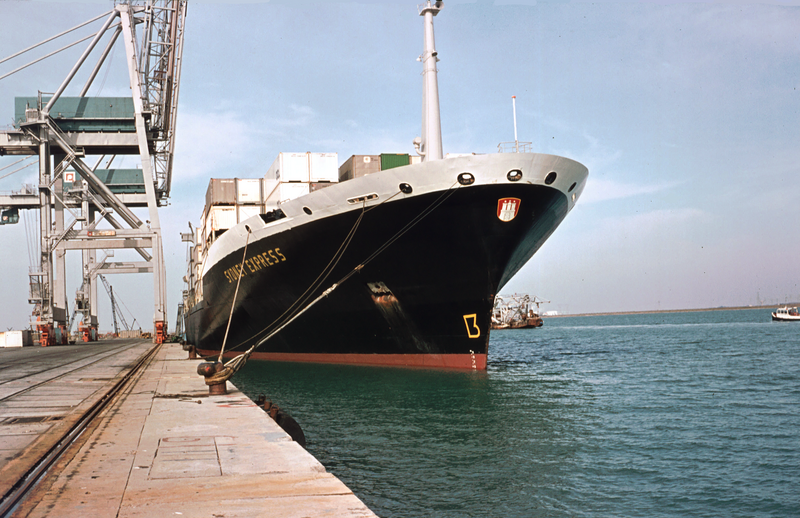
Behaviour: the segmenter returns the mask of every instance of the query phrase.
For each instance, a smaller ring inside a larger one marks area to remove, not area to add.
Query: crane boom
[[[113,293],[113,287],[108,282],[104,276],[99,274],[98,276],[101,280],[111,301],[112,315],[114,334],[119,335],[119,328],[117,319],[118,315],[126,331],[130,329],[122,311],[117,302]]]

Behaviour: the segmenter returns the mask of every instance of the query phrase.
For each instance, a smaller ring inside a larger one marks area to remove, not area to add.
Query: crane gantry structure
[[[21,210],[39,210],[41,254],[39,266],[31,269],[29,302],[35,305],[35,325],[39,330],[41,346],[67,342],[66,251],[82,250],[83,281],[75,302],[83,317],[84,336],[97,337],[97,275],[115,273],[153,273],[154,285],[153,340],[162,342],[166,329],[166,284],[161,229],[158,208],[167,204],[170,194],[187,0],[133,0],[117,3],[111,11],[0,61],[6,62],[89,23],[103,21],[82,54],[55,92],[15,98],[15,128],[0,133],[0,155],[39,155],[39,192],[23,192],[13,195],[0,195],[0,208],[12,218]],[[121,41],[125,53],[131,97],[90,97],[86,95],[111,50]],[[102,41],[106,42],[77,97],[64,96],[78,73],[87,71],[86,62]],[[98,263],[96,250],[133,249],[143,258],[139,261],[107,261],[114,253],[107,253]],[[139,155],[142,169],[112,169],[116,156]],[[134,213],[133,208],[147,208],[149,218],[144,222]],[[0,79],[38,62],[41,58],[10,72]]]

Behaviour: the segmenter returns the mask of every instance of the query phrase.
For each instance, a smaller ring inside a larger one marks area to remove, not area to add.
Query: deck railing
[[[498,144],[498,153],[530,153],[532,149],[532,142],[512,141],[514,142],[502,142]]]

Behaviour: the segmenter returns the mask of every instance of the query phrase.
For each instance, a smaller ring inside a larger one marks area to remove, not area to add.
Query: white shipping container
[[[262,186],[263,200],[266,202],[270,198],[280,182],[278,180],[265,178],[262,181]]]
[[[33,344],[32,338],[30,330],[25,330],[23,331],[8,331],[0,333],[0,347],[15,347],[32,346]]]
[[[309,153],[309,177],[311,182],[338,182],[339,178],[338,169],[338,153]]]
[[[261,188],[261,179],[236,179],[236,203],[239,205],[244,204],[255,205],[259,205],[263,203]]]
[[[208,210],[206,207],[203,212],[204,216],[202,223],[202,230],[203,244],[204,249],[207,245],[211,231],[210,217],[208,215]]]
[[[291,153],[281,152],[275,160],[265,176],[266,179],[277,180],[284,182],[309,182],[309,166],[308,153]]]
[[[263,213],[263,205],[237,205],[237,214],[238,222],[240,223],[251,217],[256,216]]]
[[[206,224],[208,235],[212,231],[226,230],[237,224],[237,215],[236,206],[210,206]]]
[[[267,201],[267,205],[278,203],[293,199],[310,193],[310,187],[309,183],[290,182],[292,183],[280,183],[273,192],[269,199]]]

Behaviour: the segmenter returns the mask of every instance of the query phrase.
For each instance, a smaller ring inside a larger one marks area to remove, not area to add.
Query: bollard
[[[209,388],[209,395],[223,395],[227,394],[226,380],[217,381],[213,379],[216,374],[223,370],[224,366],[223,362],[203,362],[198,365],[197,369],[197,373],[205,377],[205,381]]]
[[[163,321],[155,321],[155,333],[153,338],[154,342],[152,343],[160,344],[164,343],[165,339],[165,327]]]

